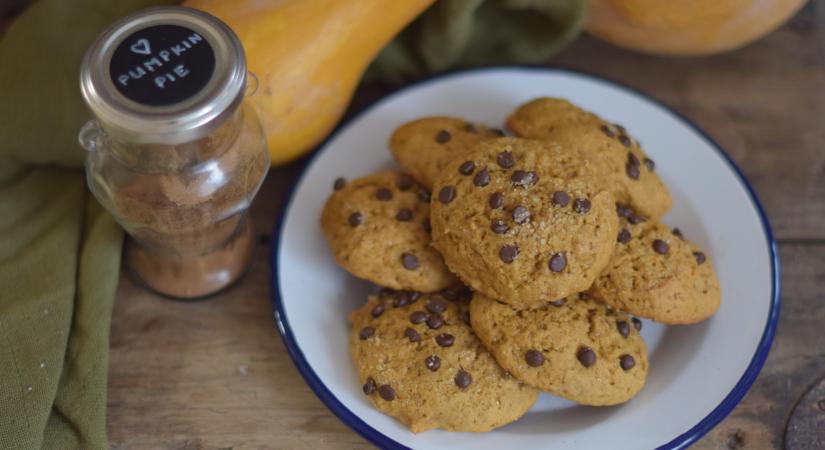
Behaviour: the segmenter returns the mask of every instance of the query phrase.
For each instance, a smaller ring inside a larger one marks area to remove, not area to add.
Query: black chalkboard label
[[[113,83],[124,96],[136,102],[151,106],[166,106],[186,100],[199,92],[209,81],[215,69],[215,54],[210,44],[199,33],[179,25],[157,25],[140,30],[132,34],[122,41],[113,53],[110,65],[110,72]]]

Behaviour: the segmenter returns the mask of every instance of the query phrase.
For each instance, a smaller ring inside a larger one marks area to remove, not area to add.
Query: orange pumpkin
[[[355,88],[367,66],[390,39],[431,4],[432,0],[186,0],[183,5],[205,11],[223,20],[238,34],[245,48],[249,70],[257,77],[258,89],[251,98],[259,114],[266,133],[273,165],[283,164],[312,149],[333,129],[346,109]]]
[[[805,4],[805,0],[590,0],[589,15],[586,27],[587,31],[598,38],[626,48],[654,54],[682,56],[712,54],[741,47],[769,33],[785,22]]]

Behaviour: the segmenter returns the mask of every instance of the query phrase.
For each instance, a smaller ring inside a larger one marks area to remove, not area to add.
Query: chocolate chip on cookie
[[[410,189],[414,186],[414,181],[409,175],[401,173],[403,174],[399,174],[396,180],[396,187],[402,191],[406,191]]]
[[[633,153],[632,152],[628,152],[628,158],[627,163],[631,165],[638,166],[640,166],[640,161],[637,156]]]
[[[463,370],[459,370],[454,379],[456,385],[461,389],[465,389],[469,387],[472,382],[472,377],[470,373],[462,369]]]
[[[374,335],[375,331],[376,330],[372,327],[369,326],[362,328],[360,332],[359,333],[359,339],[364,340],[368,339]]]
[[[388,201],[392,200],[393,196],[393,194],[391,190],[387,188],[379,188],[376,192],[376,198],[380,201]]]
[[[667,254],[669,250],[669,246],[668,243],[663,240],[659,239],[657,239],[653,241],[652,246],[655,252],[662,255]]]
[[[621,356],[620,357],[620,365],[623,370],[627,371],[631,369],[635,366],[635,359],[630,355],[626,354]]]
[[[489,172],[486,168],[476,174],[473,180],[474,185],[478,187],[482,187],[487,186],[490,182],[491,178]]]
[[[362,388],[365,395],[370,395],[374,393],[376,391],[377,387],[375,380],[371,377],[368,377],[366,383],[364,383],[363,388]]]
[[[497,234],[502,234],[506,233],[509,229],[509,227],[505,221],[498,219],[492,220],[491,227],[490,227],[493,232]]]
[[[497,155],[496,160],[499,166],[505,169],[511,168],[515,163],[512,153],[507,151],[503,151]]]
[[[499,254],[500,259],[505,263],[511,263],[515,260],[519,253],[519,247],[512,245],[506,245],[501,247]]]
[[[432,233],[432,228],[430,219],[428,218],[424,218],[421,223],[423,230],[428,234]]]
[[[396,393],[394,389],[388,384],[384,384],[380,386],[379,385],[378,390],[379,396],[386,401],[393,401],[396,397]]]
[[[538,367],[545,363],[545,358],[543,354],[538,350],[530,349],[525,354],[525,360],[528,365],[532,367]]]
[[[628,162],[626,166],[626,172],[628,177],[634,180],[638,180],[640,176],[640,172],[639,167],[638,165],[634,165]]]
[[[411,343],[418,342],[421,340],[420,334],[414,329],[409,327],[405,329],[405,333],[404,334],[408,339]]]
[[[451,186],[444,186],[439,192],[438,198],[441,203],[446,204],[452,202],[455,197],[456,193],[455,187]]]
[[[497,209],[502,207],[504,202],[504,195],[500,192],[494,192],[489,198],[488,205],[493,209]]]
[[[522,205],[518,205],[512,210],[512,215],[513,221],[517,224],[523,224],[527,222],[530,218],[530,212],[527,208]]]
[[[420,324],[424,323],[427,319],[427,315],[425,312],[421,311],[416,311],[412,313],[411,313],[409,317],[409,321],[414,324]]]
[[[619,142],[626,147],[630,148],[631,144],[631,140],[630,139],[627,135],[623,134],[618,137]]]
[[[408,270],[415,270],[419,268],[419,261],[417,257],[413,254],[405,252],[401,254],[401,259],[403,267]]]
[[[421,189],[418,193],[418,198],[421,202],[425,203],[429,203],[431,198],[431,193],[429,190],[425,189]]]
[[[407,208],[401,208],[396,215],[396,220],[404,222],[406,222],[411,220],[413,216],[413,212],[411,209]]]
[[[567,265],[567,261],[565,255],[562,253],[555,253],[549,258],[548,266],[551,272],[557,273],[561,272],[565,269]]]
[[[534,184],[538,181],[538,174],[534,171],[529,171],[517,170],[512,173],[511,180],[515,186],[528,187]]]
[[[394,293],[393,296],[393,307],[398,308],[406,306],[415,303],[419,295],[418,292],[402,290]]]
[[[578,213],[585,214],[589,212],[591,208],[591,203],[589,199],[583,198],[577,198],[573,203],[573,210]]]
[[[432,313],[437,314],[443,313],[447,307],[445,301],[433,296],[432,295],[425,305],[426,309]]]
[[[560,207],[564,207],[568,205],[570,200],[569,196],[566,192],[562,191],[555,191],[552,196],[552,201],[554,205]]]
[[[579,361],[581,365],[587,368],[593,366],[596,362],[596,354],[591,348],[587,347],[582,347],[577,351],[576,356]]]
[[[619,232],[617,238],[617,242],[624,244],[628,243],[631,240],[632,236],[630,232],[625,228],[622,228]]]
[[[475,169],[475,164],[473,161],[469,160],[461,164],[458,169],[459,173],[466,176],[472,174]]]
[[[445,333],[443,334],[439,334],[435,339],[438,345],[442,347],[448,347],[452,346],[455,342],[455,337],[450,334]]]
[[[434,313],[429,315],[426,321],[427,325],[431,329],[438,329],[442,327],[445,323],[443,318],[439,313]]]
[[[616,322],[616,326],[618,331],[623,337],[627,338],[629,335],[630,331],[630,327],[627,321],[621,320],[617,321]]]

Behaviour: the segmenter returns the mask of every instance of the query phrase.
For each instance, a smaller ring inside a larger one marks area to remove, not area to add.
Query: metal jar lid
[[[101,34],[88,50],[82,62],[80,80],[82,94],[93,114],[107,132],[115,138],[142,144],[154,143],[175,145],[201,138],[217,128],[236,109],[243,97],[246,80],[246,61],[240,40],[228,26],[215,17],[203,12],[183,7],[158,7],[143,10],[121,19]]]

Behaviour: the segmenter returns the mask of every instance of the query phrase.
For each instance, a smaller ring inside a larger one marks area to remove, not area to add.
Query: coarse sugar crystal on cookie
[[[323,210],[321,220],[322,229],[338,263],[346,270],[354,275],[379,285],[393,288],[432,292],[454,285],[459,282],[446,266],[440,254],[431,246],[429,191],[417,184],[409,175],[394,171],[385,171],[346,182],[343,178],[332,182],[333,191]]]
[[[538,391],[518,381],[501,368],[470,329],[466,300],[451,301],[449,295],[382,290],[381,295],[371,296],[366,304],[351,314],[350,350],[365,395],[377,409],[395,418],[417,433],[437,428],[449,431],[483,432],[502,426],[519,418],[531,408],[538,396]]]
[[[515,306],[529,306],[586,290],[608,262],[615,246],[617,220],[613,198],[610,192],[599,188],[593,179],[585,177],[556,178],[564,152],[549,148],[544,142],[512,138],[501,138],[480,143],[474,150],[445,166],[434,187],[431,203],[431,217],[434,245],[442,254],[449,268],[475,290]],[[460,171],[469,161],[474,167],[472,171]]]

